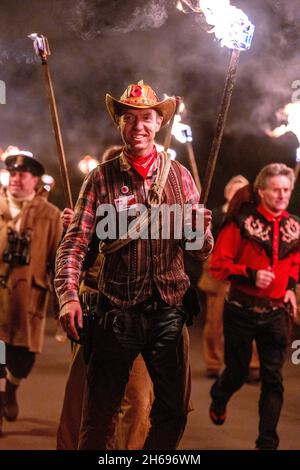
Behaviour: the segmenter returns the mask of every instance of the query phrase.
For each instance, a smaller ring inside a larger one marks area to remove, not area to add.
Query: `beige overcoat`
[[[22,208],[21,217],[20,233],[25,230],[30,234],[30,261],[29,265],[8,264],[3,262],[3,253],[7,246],[7,237],[8,227],[14,227],[14,222],[9,211],[5,194],[1,194],[0,199],[0,279],[1,283],[0,292],[0,339],[12,345],[23,346],[34,352],[41,352],[43,342],[46,314],[51,283],[51,269],[54,265],[56,252],[62,233],[62,229],[59,209],[50,203],[40,195],[36,195],[33,201],[25,202]]]

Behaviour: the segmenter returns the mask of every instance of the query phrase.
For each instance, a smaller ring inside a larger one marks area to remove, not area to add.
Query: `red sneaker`
[[[209,409],[209,415],[211,420],[214,424],[218,426],[223,425],[226,419],[226,406],[224,405],[217,405],[215,401],[212,401],[212,402]]]

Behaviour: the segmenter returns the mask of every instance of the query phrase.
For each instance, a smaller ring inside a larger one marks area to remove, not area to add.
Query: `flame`
[[[78,164],[78,166],[81,172],[85,175],[89,174],[93,169],[97,167],[98,163],[98,161],[93,157],[89,155],[87,155],[83,157]]]
[[[176,6],[177,9],[183,12],[184,11],[183,6],[180,0],[178,0]]]
[[[175,160],[176,159],[176,155],[177,155],[176,151],[170,148],[168,148],[167,152],[170,156],[171,160]],[[163,152],[164,150],[164,146],[155,142],[155,146],[156,146],[158,152]]]
[[[180,143],[192,142],[192,131],[190,126],[182,122],[182,118],[186,113],[186,107],[181,97],[180,99],[180,103],[179,105],[177,114],[175,114],[171,133]],[[164,93],[164,99],[170,98],[172,96],[166,95],[168,94]]]
[[[181,11],[186,12],[189,10],[184,6],[186,6],[191,10],[194,12],[198,13],[202,13],[202,11],[200,7],[200,0],[178,0],[177,3],[176,8]]]
[[[33,33],[27,36],[27,37],[33,41],[33,44],[35,52],[37,56],[40,56],[46,59],[48,55],[52,55],[49,46],[48,40],[45,36],[41,35],[38,35],[37,33]]]
[[[177,114],[175,114],[171,133],[180,143],[192,142],[192,131],[190,126],[182,122],[182,118],[186,113],[186,107],[181,97],[180,99],[180,103],[178,107]],[[165,93],[163,94],[165,99],[167,99],[171,97]]]
[[[176,114],[174,118],[174,121],[172,129],[172,135],[180,142],[184,144],[188,142],[192,142],[192,131],[190,126],[181,122],[181,118],[180,114]]]
[[[188,0],[178,0],[177,4],[177,8],[185,13],[187,10],[184,6],[197,13],[204,14],[207,24],[211,26],[209,33],[214,33],[217,39],[221,43],[222,47],[225,46],[231,49],[246,50],[250,49],[255,27],[250,21],[245,13],[241,10],[231,5],[229,0],[198,0],[194,1]]]
[[[276,128],[272,130],[267,130],[266,133],[271,137],[278,138],[284,135],[289,132],[291,132],[297,137],[299,144],[299,148],[297,149],[296,160],[298,162],[300,162],[300,103],[296,102],[287,104],[284,108],[279,110],[277,114],[282,120],[286,120],[288,124],[283,124]]]
[[[46,191],[49,192],[54,188],[55,184],[55,180],[51,175],[45,174],[43,176],[42,174],[41,181],[43,186]]]
[[[296,102],[287,104],[284,108],[278,111],[277,115],[281,116],[282,120],[286,118],[287,124],[283,124],[271,131],[270,130],[266,131],[269,136],[277,138],[289,132],[294,133],[298,140],[299,144],[300,144],[300,102]]]
[[[1,169],[0,172],[0,186],[5,187],[7,187],[9,183],[9,174],[8,170],[4,169]]]
[[[11,145],[9,146],[8,146],[6,150],[1,153],[1,160],[4,161],[5,161],[6,158],[11,155],[17,154],[20,150],[18,147]]]
[[[186,107],[183,101],[182,102],[182,98],[178,109],[178,112],[181,117],[182,116],[186,114]]]

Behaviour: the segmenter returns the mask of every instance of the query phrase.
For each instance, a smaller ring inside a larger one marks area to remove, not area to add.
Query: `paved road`
[[[4,422],[6,436],[0,440],[0,449],[24,449],[28,450],[47,449],[55,449],[56,432],[63,395],[65,379],[67,373],[69,356],[69,344],[58,343],[54,338],[55,325],[53,320],[48,319],[44,353],[39,357],[33,372],[28,380],[21,387],[19,401],[21,410],[19,420],[13,423]],[[201,330],[198,324],[190,329],[192,350],[193,384],[193,401],[195,410],[190,414],[188,425],[180,447],[184,449],[253,449],[257,430],[257,406],[259,394],[259,385],[246,385],[232,399],[228,408],[228,420],[223,427],[215,427],[209,420],[207,411],[209,404],[209,388],[212,382],[204,377],[204,368],[201,353]],[[281,440],[280,449],[300,449],[299,431],[300,427],[299,386],[300,365],[294,366],[288,359],[285,370],[285,382],[286,396],[279,429]],[[297,337],[300,339],[300,330]]]

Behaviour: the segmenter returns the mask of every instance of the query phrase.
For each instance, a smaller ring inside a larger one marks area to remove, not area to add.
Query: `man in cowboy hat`
[[[143,449],[176,449],[185,427],[188,409],[183,376],[186,370],[182,334],[185,317],[183,298],[189,287],[189,280],[184,270],[183,251],[186,246],[185,239],[176,237],[174,227],[169,226],[169,237],[162,237],[162,229],[166,227],[163,218],[159,218],[159,230],[147,237],[149,214],[163,202],[165,206],[184,208],[185,204],[193,207],[195,216],[189,219],[190,226],[201,214],[204,221],[201,232],[192,236],[193,241],[202,241],[192,252],[200,261],[206,258],[212,250],[213,242],[209,227],[211,216],[210,211],[198,209],[199,194],[189,172],[176,161],[170,162],[163,153],[158,155],[154,142],[155,136],[161,127],[169,122],[175,112],[175,99],[169,98],[160,102],[150,86],[141,81],[128,87],[118,101],[108,94],[106,100],[109,113],[121,133],[124,145],[119,156],[98,166],[85,180],[76,205],[74,217],[59,248],[57,255],[55,284],[60,303],[60,317],[62,325],[71,336],[78,340],[77,328],[82,326],[82,312],[78,297],[78,280],[87,248],[96,229],[99,238],[105,238],[101,227],[110,223],[109,217],[105,222],[104,211],[117,214],[114,227],[109,227],[107,241],[101,251],[106,255],[99,280],[98,312],[99,318],[94,333],[93,346],[88,368],[79,443],[79,449],[106,450],[109,441],[114,432],[116,414],[119,408],[134,359],[141,353],[146,364],[154,387],[155,398],[150,415],[152,425]],[[124,214],[131,217],[131,233],[122,233],[121,224]],[[146,212],[137,213],[141,206],[146,207]],[[131,236],[133,225],[138,236]]]
[[[60,211],[42,196],[36,192],[36,188],[44,171],[43,165],[28,152],[13,148],[8,153],[5,164],[9,174],[9,183],[7,189],[3,189],[0,199],[0,339],[6,343],[6,368],[2,367],[0,371],[0,429],[3,416],[8,420],[12,421],[16,419],[18,414],[18,404],[16,398],[16,391],[22,380],[28,376],[34,364],[36,353],[41,352],[42,347],[49,290],[49,267],[53,265],[57,247],[61,236],[61,230]]]

